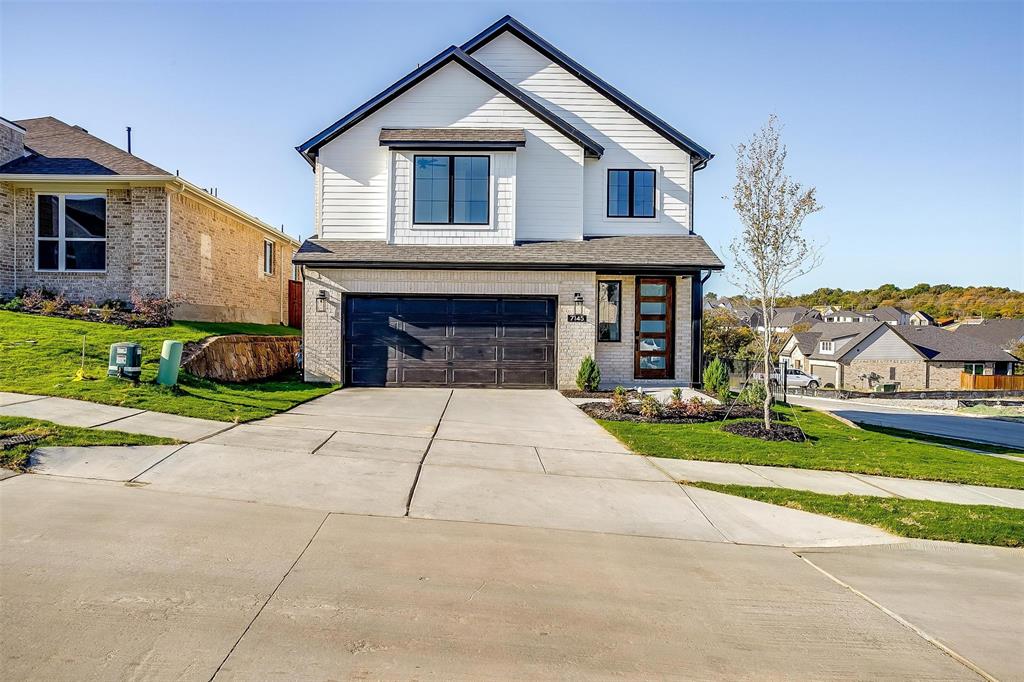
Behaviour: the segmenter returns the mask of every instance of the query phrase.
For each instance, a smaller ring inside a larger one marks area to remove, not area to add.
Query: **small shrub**
[[[704,389],[712,394],[719,395],[724,391],[728,391],[729,383],[729,375],[727,366],[720,358],[716,357],[712,362],[708,364],[703,373],[703,381]]]
[[[26,292],[21,296],[24,310],[31,311],[38,309],[39,307],[45,299],[43,293],[37,290],[36,290]]]
[[[712,411],[712,407],[696,396],[682,404],[684,414],[689,417],[698,418],[702,418],[708,415]]]
[[[641,400],[639,410],[639,414],[646,419],[655,419],[662,414],[663,408],[662,404],[652,395],[645,395]]]
[[[1,306],[3,310],[16,312],[22,310],[24,307],[23,298],[16,296],[10,300],[6,302]]]
[[[741,392],[738,399],[741,403],[748,405],[755,406],[763,404],[766,394],[765,388],[763,384],[759,382],[753,382],[748,384]]]
[[[615,386],[611,400],[610,408],[613,412],[620,413],[624,413],[628,409],[629,401],[626,390],[621,386]]]
[[[83,319],[88,317],[89,313],[88,307],[84,305],[72,304],[65,311],[67,316],[77,319]]]
[[[717,392],[716,396],[722,404],[726,404],[731,400],[732,396],[731,392],[728,386],[725,386]]]
[[[144,297],[134,291],[131,294],[131,301],[132,309],[128,324],[131,328],[140,327],[165,327],[171,325],[174,306],[183,301],[179,295],[166,298],[154,297]]]
[[[673,387],[671,390],[671,395],[670,402],[673,406],[677,406],[682,403],[682,389],[679,387]]]
[[[587,355],[582,361],[576,379],[576,383],[579,389],[583,391],[597,391],[599,386],[601,375],[600,370],[596,362],[591,355]]]
[[[67,303],[65,299],[62,295],[58,295],[52,298],[44,298],[38,306],[39,312],[45,315],[52,315],[62,311],[66,306]]]
[[[111,322],[111,321],[117,312],[115,309],[105,306],[100,308],[98,314],[100,321],[107,323]]]

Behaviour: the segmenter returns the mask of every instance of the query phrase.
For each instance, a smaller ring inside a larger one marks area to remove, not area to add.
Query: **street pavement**
[[[987,444],[1001,445],[1024,450],[1024,423],[1014,422],[992,418],[972,417],[940,412],[932,412],[888,406],[879,399],[870,403],[790,395],[786,398],[792,403],[830,412],[854,422],[881,426]]]

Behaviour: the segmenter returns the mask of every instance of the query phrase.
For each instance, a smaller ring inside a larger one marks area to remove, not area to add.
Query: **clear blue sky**
[[[918,283],[986,284],[1024,288],[1024,4],[1020,3],[575,3],[202,3],[20,3],[4,0],[0,6],[0,114],[12,119],[52,115],[122,145],[125,125],[133,125],[135,153],[202,186],[218,186],[220,197],[303,238],[312,232],[312,175],[294,147],[450,44],[459,44],[508,12],[718,155],[696,179],[696,228],[722,256],[739,225],[725,196],[733,180],[733,148],[775,111],[783,120],[793,176],[817,187],[825,210],[807,220],[807,231],[826,244],[824,266],[791,287],[797,293],[823,286],[866,288],[889,282],[906,287]],[[709,288],[724,294],[732,289],[716,276]]]

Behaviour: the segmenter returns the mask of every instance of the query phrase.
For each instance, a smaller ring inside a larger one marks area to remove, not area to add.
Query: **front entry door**
[[[635,378],[654,379],[667,379],[673,377],[674,337],[673,310],[674,304],[674,279],[668,278],[638,277],[636,286],[635,363],[634,368]]]

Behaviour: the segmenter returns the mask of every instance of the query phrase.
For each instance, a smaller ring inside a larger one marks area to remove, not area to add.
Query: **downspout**
[[[18,288],[18,246],[17,242],[18,228],[18,205],[17,188],[12,185],[13,199],[12,242],[14,252],[13,271],[14,276],[13,281],[14,288],[12,293],[17,296]],[[33,226],[33,234],[37,230],[36,226]],[[35,248],[34,242],[32,247]]]

